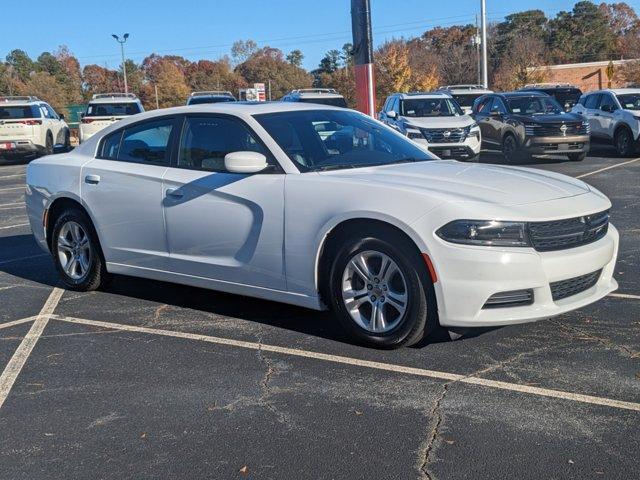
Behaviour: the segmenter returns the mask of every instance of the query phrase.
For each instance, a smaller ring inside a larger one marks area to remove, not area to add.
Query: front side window
[[[125,129],[121,140],[117,159],[123,161],[168,165],[169,161],[169,151],[168,147],[175,120],[171,118],[141,123]]]
[[[305,110],[254,115],[256,119],[301,171],[317,171],[375,166],[409,162],[430,161],[436,158],[430,153],[371,118],[356,112],[332,110]]]
[[[448,98],[424,98],[422,99],[403,99],[401,103],[401,115],[408,117],[447,117],[459,115],[464,115],[460,108],[455,102]]]
[[[104,159],[117,160],[123,131],[120,130],[116,132],[105,137],[103,141],[102,146],[100,150],[99,157]]]
[[[636,111],[640,110],[640,93],[629,94],[617,95],[618,100],[623,109],[632,110]]]
[[[127,116],[136,114],[142,112],[137,102],[124,102],[120,103],[89,103],[84,116],[91,117],[99,117],[106,116],[110,117],[115,116]]]
[[[44,105],[44,107],[48,114],[48,118],[57,119],[58,117],[58,116],[51,106],[47,105]]]
[[[492,112],[496,112],[502,114],[506,114],[507,112],[506,108],[503,102],[500,98],[496,97],[494,97],[491,109]]]
[[[487,97],[479,101],[477,108],[478,113],[488,114],[490,110],[491,106],[493,102],[493,97]]]
[[[618,108],[613,97],[611,95],[607,94],[603,94],[602,97],[600,105],[600,109],[604,111],[612,111]]]
[[[245,124],[232,118],[208,116],[201,117],[187,117],[182,133],[178,158],[178,167],[217,172],[226,172],[224,160],[228,153],[243,151],[255,151],[269,157],[269,153]]]
[[[519,96],[507,98],[507,102],[512,113],[516,114],[531,115],[559,114],[563,112],[563,110],[557,102],[556,100],[548,96]]]

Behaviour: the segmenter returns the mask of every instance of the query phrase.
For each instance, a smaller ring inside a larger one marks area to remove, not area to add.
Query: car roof
[[[119,93],[103,93],[101,94],[94,94],[92,99],[88,102],[92,104],[113,103],[136,103],[140,102],[139,98],[135,94]]]
[[[452,93],[459,95],[470,94],[468,95],[479,94],[484,94],[493,93],[493,91],[482,86],[478,85],[452,85],[448,86],[444,86],[437,89],[440,91]]]
[[[590,94],[603,93],[612,93],[616,95],[629,94],[640,94],[640,88],[619,88],[615,89],[605,89],[589,92],[584,93],[588,95]]]
[[[27,106],[36,104],[47,103],[35,96],[0,96],[0,106],[8,105],[15,106]]]
[[[293,90],[287,95],[294,96],[298,96],[304,98],[343,98],[343,96],[333,89],[316,88],[318,89],[299,89]]]
[[[546,93],[536,91],[526,90],[521,91],[503,92],[497,93],[493,94],[507,98],[530,97],[549,97]]]
[[[392,95],[394,96],[398,96],[403,99],[423,99],[444,98],[451,98],[451,95],[447,92],[407,92],[409,93],[398,92]]]

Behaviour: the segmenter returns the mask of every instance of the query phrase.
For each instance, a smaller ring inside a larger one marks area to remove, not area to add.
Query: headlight
[[[525,124],[525,135],[528,136],[536,136],[535,129],[539,127],[539,125],[534,123],[530,123],[532,124]]]
[[[530,245],[527,235],[526,223],[522,222],[518,222],[483,220],[457,220],[449,223],[437,230],[436,234],[444,240],[452,243],[474,245],[518,247],[526,247]]]
[[[404,132],[406,136],[410,139],[423,139],[424,137],[418,127],[406,124],[404,126]]]
[[[479,140],[480,138],[480,128],[478,123],[474,121],[474,123],[467,127],[468,131],[468,135],[474,137]]]

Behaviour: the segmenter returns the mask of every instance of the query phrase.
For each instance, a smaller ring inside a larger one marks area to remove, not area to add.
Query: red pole
[[[376,103],[375,98],[375,80],[373,59],[370,0],[351,0],[352,31],[353,33],[353,52],[355,68],[357,110],[373,117],[376,115],[375,108]]]

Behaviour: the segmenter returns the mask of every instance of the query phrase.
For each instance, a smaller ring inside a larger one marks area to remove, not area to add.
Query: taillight
[[[92,123],[95,120],[91,118],[82,118],[81,121],[81,123],[86,124]]]

